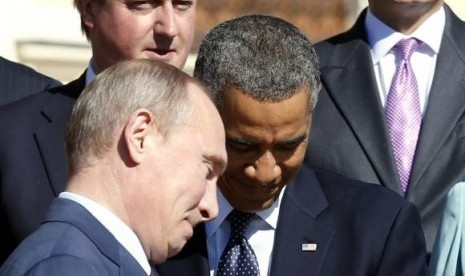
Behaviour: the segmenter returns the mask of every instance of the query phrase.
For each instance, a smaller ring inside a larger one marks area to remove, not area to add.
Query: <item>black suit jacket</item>
[[[323,276],[340,275],[364,275],[409,276],[426,275],[426,254],[423,234],[418,213],[413,205],[387,189],[374,185],[357,182],[335,174],[311,169],[304,165],[294,181],[289,184],[282,199],[271,261],[270,276],[285,276],[319,275]],[[208,255],[206,245],[204,226],[200,225],[181,253],[159,266],[160,275],[209,276]],[[317,243],[317,252],[305,252],[301,250],[302,243]]]
[[[64,275],[88,276],[95,275],[148,276],[136,260],[115,238],[105,227],[82,206],[70,200],[58,198],[54,200],[41,227],[24,240],[0,269],[0,276],[37,275],[35,276]]]
[[[37,72],[31,68],[21,64],[10,61],[1,57],[0,58],[0,105],[12,102],[36,92],[60,85],[58,81]]]
[[[67,180],[67,164],[64,148],[64,134],[69,116],[76,98],[85,87],[85,73],[80,78],[66,85],[53,88],[27,97],[18,101],[0,107],[0,127],[2,131],[0,139],[0,223],[3,233],[0,237],[0,265],[19,243],[23,239],[40,225],[53,198],[63,191]]]
[[[380,100],[364,26],[365,12],[363,12],[352,29],[347,32],[317,44],[316,49],[320,58],[323,86],[318,103],[313,116],[313,121],[306,158],[308,164],[340,173],[354,179],[383,185],[402,195],[382,106]],[[465,23],[460,21],[446,5],[446,23],[431,89],[423,120],[408,191],[406,197],[418,207],[426,237],[428,251],[431,252],[446,194],[453,184],[464,179],[465,175],[465,34]]]

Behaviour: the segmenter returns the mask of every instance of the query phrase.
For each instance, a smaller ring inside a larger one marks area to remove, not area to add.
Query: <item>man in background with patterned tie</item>
[[[294,276],[311,275],[426,275],[426,251],[418,213],[413,205],[395,193],[379,186],[354,181],[332,173],[313,169],[303,163],[309,136],[313,112],[320,88],[318,61],[311,43],[297,28],[285,21],[271,16],[250,15],[222,23],[209,32],[201,44],[194,74],[210,88],[225,126],[228,167],[218,181],[219,214],[217,218],[196,228],[194,235],[180,254],[158,267],[161,275],[237,276],[278,275]]]
[[[317,44],[316,49],[321,65],[323,87],[315,113],[306,156],[306,163],[322,169],[330,170],[358,180],[379,184],[396,192],[415,204],[419,210],[427,244],[427,251],[431,252],[446,195],[452,185],[465,178],[465,127],[465,35],[465,25],[442,0],[369,0],[369,7],[364,10],[353,27],[344,33]]]

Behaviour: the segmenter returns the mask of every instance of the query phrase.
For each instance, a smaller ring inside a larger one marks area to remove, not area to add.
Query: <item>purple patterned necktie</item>
[[[407,191],[411,169],[413,161],[422,119],[419,98],[417,82],[410,63],[410,57],[419,44],[418,40],[411,38],[399,41],[394,48],[398,57],[401,59],[398,65],[392,81],[391,87],[389,92],[385,109],[385,113],[393,147],[396,164],[400,179],[402,189],[404,193]]]
[[[244,213],[234,209],[228,216],[231,226],[231,233],[230,238],[221,256],[218,266],[217,276],[259,276],[258,262],[254,253],[244,234],[252,218],[256,214],[250,213]]]

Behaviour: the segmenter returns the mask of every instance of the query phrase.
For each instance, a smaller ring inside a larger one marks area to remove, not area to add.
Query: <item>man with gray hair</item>
[[[19,245],[0,270],[0,275],[125,275],[129,276],[152,275],[150,262],[157,264],[180,251],[193,232],[193,228],[197,223],[212,219],[217,215],[216,180],[226,166],[226,156],[223,123],[205,88],[198,82],[173,66],[151,60],[133,60],[117,64],[104,71],[86,88],[75,104],[66,133],[66,146],[70,176],[65,190],[53,201],[44,223]]]
[[[84,88],[95,76],[108,67],[122,60],[135,59],[145,59],[158,60],[182,68],[187,60],[193,41],[197,0],[168,0],[146,1],[122,0],[74,0],[74,4],[79,12],[82,29],[91,44],[92,52],[88,67],[79,78],[67,84],[34,95],[0,108],[0,128],[3,132],[0,136],[0,223],[3,233],[0,237],[0,265],[22,239],[39,226],[51,201],[63,190],[68,177],[66,165],[67,161],[63,144],[65,128],[75,100]]]
[[[211,89],[225,127],[228,164],[225,172],[218,180],[219,214],[217,218],[196,228],[195,234],[181,253],[158,267],[161,275],[249,275],[403,275],[426,275],[426,256],[424,238],[418,213],[413,205],[394,193],[381,187],[351,180],[339,175],[314,169],[303,163],[309,136],[313,110],[316,103],[320,86],[318,62],[312,44],[297,28],[285,21],[271,16],[250,15],[222,23],[209,32],[201,44],[194,74]]]

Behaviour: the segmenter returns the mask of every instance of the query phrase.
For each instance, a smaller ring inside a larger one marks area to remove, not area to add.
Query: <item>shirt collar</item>
[[[86,85],[88,85],[96,76],[96,74],[92,64],[92,60],[91,58],[87,67],[86,74]]]
[[[219,211],[218,216],[214,219],[205,223],[206,233],[207,238],[210,238],[218,229],[221,225],[226,219],[229,214],[234,208],[227,200],[222,193],[219,188],[217,194],[217,199],[219,207]],[[279,210],[281,202],[286,186],[281,190],[281,191],[279,196],[275,202],[268,208],[255,213],[268,224],[268,225],[274,229],[276,229],[279,214]]]
[[[445,25],[445,11],[443,6],[433,14],[414,32],[409,37],[392,29],[375,16],[369,7],[367,10],[365,21],[365,26],[367,33],[368,41],[372,50],[373,63],[375,64],[390,51],[398,41],[404,38],[413,37],[419,39],[425,44],[436,54],[439,52],[443,32]]]

